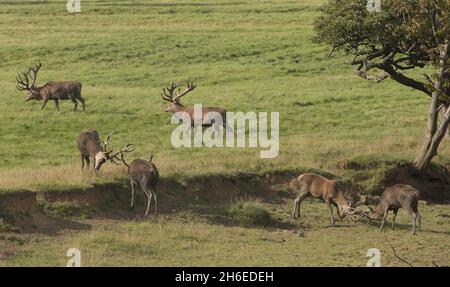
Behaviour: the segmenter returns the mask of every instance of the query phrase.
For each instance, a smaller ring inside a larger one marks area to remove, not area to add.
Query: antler
[[[134,151],[134,145],[129,143],[126,144],[126,145],[117,152],[111,156],[110,155],[110,160],[115,164],[117,164],[114,159],[120,160],[121,161],[128,167],[129,167],[124,158],[124,153],[130,152]],[[118,158],[118,156],[120,153],[120,158]]]
[[[187,82],[187,86],[185,90],[180,94],[179,92],[179,95],[173,99],[173,101],[177,101],[180,98],[184,96],[195,89],[196,87],[196,86],[193,82],[188,80]]]
[[[42,66],[41,62],[38,62],[38,64],[33,66],[29,67],[27,71],[24,71],[20,73],[16,76],[16,82],[17,80],[16,88],[21,91],[25,90],[29,90],[35,86],[37,75],[39,71]],[[32,80],[31,86],[30,83],[30,77]]]
[[[163,88],[163,92],[161,95],[163,100],[167,101],[172,102],[178,101],[179,99],[195,89],[197,87],[196,86],[193,82],[188,80],[186,84],[186,89],[182,92],[180,92],[180,81],[178,81],[175,85],[174,82],[170,82],[167,88]],[[178,89],[178,94],[174,99],[173,95],[174,96],[173,94],[176,89]]]
[[[36,78],[37,80],[37,75],[42,66],[41,62],[39,60],[38,64],[33,66],[29,68],[29,72],[33,73],[31,74],[33,75],[29,75],[32,77],[33,81],[32,85],[30,86],[33,87],[35,86]]]
[[[23,71],[16,76],[16,82],[17,80],[16,88],[21,91],[28,90],[32,89],[30,88],[28,74],[29,76],[29,71]]]
[[[113,131],[109,131],[111,132],[108,132],[105,140],[103,143],[103,150],[106,154],[107,152],[107,145],[110,144],[110,140],[113,134]],[[112,152],[111,150],[110,152]]]
[[[179,88],[180,84],[180,81],[179,81],[175,84],[171,81],[168,86],[167,88],[163,88],[162,90],[163,92],[161,95],[163,100],[171,102],[173,101],[173,94],[176,89]]]
[[[371,220],[370,216],[371,212],[370,210],[363,210],[359,209],[351,208],[349,214],[350,218],[354,221],[356,221],[359,219],[363,218],[369,220]]]

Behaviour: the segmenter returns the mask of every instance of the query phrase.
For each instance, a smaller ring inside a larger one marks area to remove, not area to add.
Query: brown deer
[[[289,190],[297,193],[297,196],[295,200],[292,216],[295,219],[300,216],[300,206],[303,200],[310,196],[323,200],[327,205],[329,210],[330,222],[333,226],[334,222],[332,204],[336,207],[338,216],[339,216],[341,223],[344,216],[351,211],[349,201],[345,196],[343,190],[336,180],[330,180],[317,174],[311,173],[306,173],[301,175],[296,179],[293,180],[289,185]]]
[[[112,150],[107,151],[107,146],[110,142],[112,136],[112,132],[108,133],[102,147],[98,132],[95,130],[90,129],[86,129],[81,132],[77,140],[77,144],[81,155],[81,170],[83,170],[85,162],[87,163],[87,168],[89,168],[90,160],[91,156],[93,159],[93,165],[95,175],[101,166],[108,161],[110,161],[115,164],[117,164],[114,160],[115,156],[111,156]]]
[[[36,86],[37,75],[42,66],[40,62],[38,64],[31,67],[27,70],[18,74],[16,78],[17,84],[16,86],[19,91],[28,91],[25,101],[36,100],[44,100],[41,110],[44,108],[49,100],[54,100],[57,109],[59,112],[59,100],[66,100],[70,99],[74,104],[74,113],[76,110],[78,105],[78,101],[82,103],[83,109],[86,113],[85,106],[85,101],[81,96],[81,83],[76,81],[51,81],[42,86]]]
[[[180,90],[180,80],[175,84],[174,82],[170,82],[167,88],[163,88],[163,91],[161,95],[163,100],[171,103],[166,107],[164,111],[174,113],[181,112],[185,112],[190,116],[191,120],[191,126],[195,128],[195,122],[200,123],[197,125],[204,127],[210,126],[214,125],[214,119],[212,119],[210,124],[205,123],[205,118],[210,112],[214,112],[219,114],[222,118],[224,129],[226,126],[226,115],[227,111],[225,109],[217,107],[202,107],[202,118],[194,118],[194,106],[189,106],[187,107],[180,103],[180,98],[186,95],[194,90],[196,86],[193,82],[187,81],[185,90],[182,93]],[[175,90],[178,90],[178,94],[174,97]]]
[[[402,184],[399,184],[386,188],[380,198],[380,203],[376,206],[375,210],[371,209],[372,213],[369,217],[373,219],[382,220],[380,230],[383,230],[384,225],[389,211],[393,210],[392,229],[394,229],[396,216],[399,209],[402,208],[406,209],[411,216],[413,220],[412,225],[412,233],[416,235],[416,221],[417,219],[420,227],[421,223],[421,216],[418,210],[419,191],[411,186]]]
[[[154,156],[152,154],[149,160],[135,159],[129,165],[124,158],[124,153],[127,149],[123,149],[119,151],[120,159],[123,163],[128,169],[128,174],[129,176],[132,194],[131,199],[131,209],[134,205],[135,187],[140,187],[141,191],[143,192],[147,199],[146,211],[144,216],[148,215],[152,199],[153,197],[155,206],[154,211],[154,216],[156,216],[158,208],[157,205],[157,201],[156,186],[158,182],[159,178],[159,174],[158,170],[156,166],[152,161]],[[117,158],[117,153],[113,156]]]

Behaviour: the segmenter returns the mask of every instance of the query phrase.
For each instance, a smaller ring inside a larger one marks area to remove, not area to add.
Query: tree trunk
[[[420,151],[414,162],[417,169],[421,170],[425,170],[429,165],[432,161],[433,157],[437,155],[437,150],[449,127],[450,117],[450,107],[444,115],[438,129],[432,135],[428,131],[424,142]]]
[[[437,77],[434,83],[435,92],[433,92],[428,114],[428,119],[427,128],[424,141],[414,162],[416,168],[423,171],[428,167],[432,160],[437,154],[438,147],[446,133],[449,125],[450,115],[450,108],[447,109],[440,123],[438,125],[439,111],[439,96],[445,81],[446,64],[448,56],[449,44],[446,43],[440,53],[440,58],[438,66]]]

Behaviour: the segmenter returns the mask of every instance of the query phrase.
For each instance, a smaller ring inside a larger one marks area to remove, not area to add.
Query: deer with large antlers
[[[121,152],[123,153],[132,151],[132,145],[128,144],[119,152],[112,154],[112,150],[108,151],[107,148],[113,133],[111,132],[108,133],[104,142],[101,142],[97,130],[87,129],[81,132],[78,138],[77,143],[81,156],[81,170],[83,170],[86,161],[86,164],[89,169],[90,159],[92,157],[94,162],[93,163],[94,173],[96,174],[103,164],[109,161],[115,164],[119,164],[113,160],[117,159],[117,155]]]
[[[19,91],[27,91],[27,96],[25,101],[36,100],[44,100],[41,110],[44,108],[49,100],[54,100],[57,109],[59,110],[59,100],[71,100],[74,104],[74,113],[76,110],[78,105],[78,101],[81,103],[85,112],[85,101],[81,96],[81,83],[77,81],[51,81],[42,86],[36,86],[37,75],[42,66],[40,62],[38,64],[30,67],[29,69],[18,74],[16,78],[17,84],[16,86]]]
[[[145,216],[147,216],[149,212],[150,206],[153,198],[155,206],[154,211],[154,216],[158,215],[157,214],[157,201],[156,186],[158,182],[159,178],[159,173],[156,165],[152,162],[153,158],[152,154],[149,160],[135,159],[129,165],[126,161],[124,157],[124,153],[128,150],[126,148],[119,151],[120,159],[123,163],[128,168],[128,172],[129,176],[132,194],[131,199],[131,209],[134,205],[135,187],[139,187],[146,197],[147,201]],[[117,159],[117,154],[113,156]]]
[[[195,128],[195,123],[197,120],[199,126],[205,127],[214,125],[214,118],[212,118],[211,123],[205,123],[205,117],[207,117],[209,113],[216,113],[220,115],[222,119],[222,125],[225,129],[226,125],[226,115],[227,111],[223,108],[215,107],[202,107],[202,114],[201,118],[195,118],[194,110],[194,106],[185,106],[180,102],[180,98],[195,90],[197,86],[191,81],[187,81],[185,91],[180,91],[181,85],[180,81],[176,82],[178,83],[170,82],[167,88],[163,88],[161,96],[163,100],[171,103],[166,107],[164,111],[174,113],[181,112],[185,112],[190,116],[191,120],[191,126]],[[174,95],[175,91],[177,91],[177,95]]]

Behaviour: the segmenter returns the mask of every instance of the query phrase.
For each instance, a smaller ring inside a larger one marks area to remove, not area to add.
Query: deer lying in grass
[[[156,186],[158,182],[159,178],[159,173],[156,166],[153,162],[152,164],[153,156],[152,154],[149,160],[135,159],[129,165],[124,158],[124,154],[129,146],[127,148],[120,150],[120,159],[123,163],[128,169],[129,178],[132,191],[131,202],[131,208],[135,207],[134,206],[135,187],[140,187],[147,199],[147,203],[146,207],[145,216],[148,215],[152,199],[153,197],[155,205],[154,212],[154,216],[158,215],[157,214],[157,201]],[[113,156],[117,158],[117,154]]]
[[[291,183],[289,189],[298,193],[294,203],[294,207],[292,217],[295,219],[300,216],[300,206],[303,200],[310,196],[321,199],[327,204],[329,210],[330,222],[333,226],[334,222],[332,204],[337,208],[337,213],[341,221],[350,210],[350,205],[348,199],[346,198],[342,189],[339,185],[337,181],[328,179],[319,175],[312,173],[306,173],[301,175]]]
[[[114,156],[111,156],[112,150],[107,151],[107,146],[110,142],[112,136],[112,132],[108,133],[102,147],[102,143],[100,140],[97,130],[87,129],[81,132],[78,138],[77,143],[81,156],[81,170],[83,170],[85,162],[87,163],[87,167],[89,168],[90,160],[91,156],[94,160],[93,164],[94,172],[96,174],[103,164],[107,162],[108,160],[115,164],[117,164],[114,160]]]
[[[395,221],[397,214],[398,210],[402,208],[406,209],[408,213],[412,216],[413,220],[412,225],[412,233],[416,235],[416,221],[417,219],[420,227],[421,223],[421,217],[418,210],[419,191],[411,186],[402,184],[398,184],[393,186],[386,188],[380,198],[380,203],[376,207],[374,211],[372,208],[372,214],[368,216],[372,219],[382,220],[380,230],[384,230],[383,229],[389,210],[393,211],[392,229],[394,229]]]
[[[213,112],[218,113],[222,118],[223,123],[222,124],[225,129],[226,127],[226,115],[227,111],[225,109],[217,107],[202,107],[202,118],[200,119],[194,118],[194,107],[192,106],[186,107],[180,103],[180,98],[186,95],[194,90],[197,86],[192,82],[187,80],[186,89],[182,92],[180,92],[180,82],[175,83],[173,82],[170,83],[167,88],[163,88],[162,99],[171,103],[166,107],[164,111],[174,113],[181,112],[185,112],[190,116],[191,120],[191,126],[195,127],[194,123],[197,121],[199,122],[199,126],[206,127],[214,125],[214,119],[212,119],[211,124],[205,124],[205,117],[208,113]],[[178,90],[178,95],[174,96],[175,90]]]
[[[27,70],[17,75],[16,79],[17,83],[17,89],[21,91],[28,91],[25,101],[36,100],[43,100],[44,102],[41,108],[42,111],[49,100],[54,100],[57,109],[59,112],[59,100],[66,100],[70,99],[74,104],[74,113],[76,110],[78,105],[78,101],[82,103],[83,111],[85,111],[85,101],[81,96],[81,83],[77,81],[51,81],[42,86],[38,87],[36,85],[37,74],[42,66],[40,62],[36,65],[31,67]],[[30,80],[32,81],[30,86]]]

